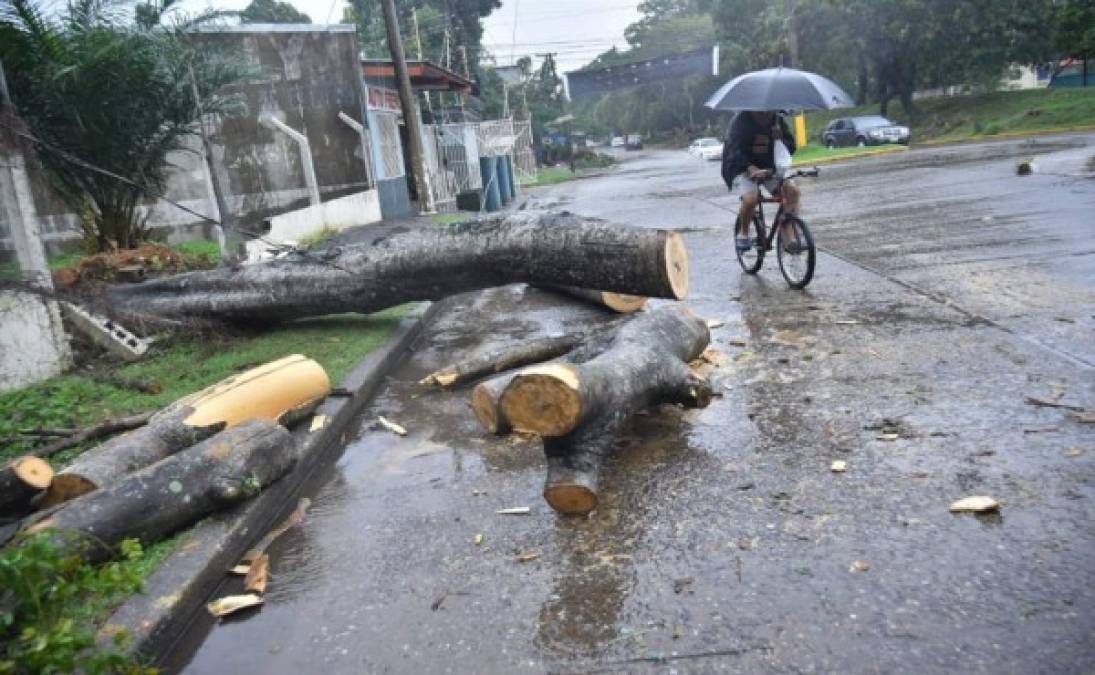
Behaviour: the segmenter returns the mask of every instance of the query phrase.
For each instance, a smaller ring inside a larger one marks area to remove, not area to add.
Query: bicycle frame
[[[780,178],[774,194],[765,195],[762,182],[757,184],[757,189],[759,197],[754,216],[767,226],[764,216],[763,205],[767,203],[776,203],[780,205],[771,226],[758,243],[763,245],[764,250],[770,251],[776,236],[777,229],[785,212],[785,199],[782,193],[783,184],[789,179],[797,177],[815,177],[819,174],[816,167],[811,170],[799,170]]]

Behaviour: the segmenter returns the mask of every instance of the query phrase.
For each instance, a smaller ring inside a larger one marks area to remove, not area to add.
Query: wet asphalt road
[[[350,434],[344,456],[314,481],[309,520],[274,545],[270,591],[262,611],[238,620],[196,627],[169,667],[190,673],[561,672],[1092,672],[1095,664],[1095,426],[1079,424],[1066,409],[1029,406],[1026,396],[1095,409],[1095,179],[1074,176],[1069,153],[1095,155],[1095,136],[920,151],[827,169],[817,181],[803,183],[806,217],[823,249],[815,281],[805,294],[788,290],[772,260],[757,278],[741,276],[729,246],[736,198],[720,186],[716,167],[671,151],[636,154],[607,176],[570,183],[537,194],[536,203],[644,226],[676,227],[687,231],[693,274],[692,308],[726,324],[712,333],[729,362],[713,375],[724,395],[703,411],[661,408],[637,418],[604,476],[603,508],[587,520],[558,518],[540,498],[544,467],[538,442],[484,436],[467,407],[468,391],[435,392],[414,384],[422,375],[485,341],[507,341],[605,317],[521,286],[454,298]],[[1002,513],[985,517],[948,513],[949,502],[976,493],[1002,501]],[[411,430],[405,439],[371,427],[381,413]],[[1040,174],[1016,178],[1014,163],[1037,154]],[[496,516],[497,508],[531,506],[530,516]],[[846,474],[828,471],[834,458],[848,462]],[[531,563],[514,562],[522,552],[541,555]]]

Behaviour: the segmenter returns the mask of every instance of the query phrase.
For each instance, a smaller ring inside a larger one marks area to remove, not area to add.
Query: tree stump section
[[[689,263],[684,241],[679,233],[613,225],[567,213],[521,214],[400,233],[366,245],[336,247],[318,252],[303,251],[265,263],[191,273],[110,289],[108,300],[115,311],[136,320],[164,320],[193,319],[278,321],[343,312],[369,313],[411,301],[434,300],[462,292],[515,283],[574,286],[634,295],[680,299],[688,295]]]
[[[699,404],[698,396],[709,395],[709,387],[698,387],[701,382],[691,372],[686,364],[700,355],[709,342],[710,334],[705,322],[684,306],[670,306],[638,316],[617,331],[607,349],[584,363],[554,362],[521,370],[511,381],[501,396],[500,406],[502,413],[514,429],[538,434],[545,437],[561,437],[571,433],[585,422],[606,411],[634,411],[665,400]]]
[[[31,533],[55,529],[62,546],[71,546],[83,557],[92,561],[108,559],[116,554],[118,545],[126,538],[138,538],[143,544],[156,541],[192,524],[202,518],[248,499],[289,471],[296,460],[295,446],[287,429],[271,421],[255,419],[221,432],[168,458],[65,504],[27,529]]]
[[[31,499],[49,487],[55,473],[49,463],[42,459],[28,455],[10,461],[0,469],[0,512],[6,513],[23,509],[28,505]]]
[[[642,310],[648,302],[648,298],[642,296],[587,289],[570,286],[551,285],[539,286],[545,290],[570,296],[605,308],[621,314],[630,314]]]
[[[98,489],[126,475],[163,459],[220,431],[254,418],[283,423],[312,409],[330,392],[330,383],[326,373],[318,363],[301,355],[292,355],[225,379],[214,385],[177,401],[151,417],[147,425],[88,450],[54,477],[42,505],[49,507]]]

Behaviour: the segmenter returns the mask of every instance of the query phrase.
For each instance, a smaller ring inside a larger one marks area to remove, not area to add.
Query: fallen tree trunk
[[[710,396],[710,388],[693,374],[686,364],[701,354],[709,342],[710,334],[705,322],[684,306],[668,306],[639,316],[627,323],[614,334],[608,347],[595,357],[580,363],[554,362],[528,368],[516,374],[501,396],[500,406],[504,416],[516,430],[536,433],[545,437],[564,437],[589,420],[608,412],[623,412],[627,414],[661,401],[702,404],[701,397]]]
[[[561,285],[543,285],[539,288],[549,291],[564,294],[611,310],[623,314],[630,314],[641,310],[646,306],[648,298],[640,296]]]
[[[222,430],[256,418],[282,423],[314,408],[330,391],[329,379],[319,364],[300,355],[293,355],[228,378],[212,386],[179,400],[151,416],[146,425],[87,451],[54,477],[42,505],[52,506],[95,490],[209,437]]]
[[[472,408],[477,418],[486,430],[495,434],[503,434],[511,431],[512,427],[501,408],[501,397],[517,373],[510,372],[482,381],[474,388],[472,398]],[[612,330],[598,330],[590,334],[586,334],[585,341],[551,363],[569,363],[574,364],[583,363],[597,356],[612,344],[614,337]],[[617,328],[619,324],[612,323],[610,328]]]
[[[688,258],[682,236],[674,232],[619,226],[566,213],[537,215],[523,214],[400,233],[367,245],[344,246],[318,252],[301,252],[263,263],[179,275],[139,284],[114,287],[108,297],[114,310],[135,319],[205,318],[227,320],[281,320],[343,312],[371,312],[411,301],[434,300],[461,292],[519,282],[535,285],[569,285],[651,297],[684,298],[689,286]]]
[[[0,512],[6,513],[26,507],[30,500],[49,486],[55,473],[47,462],[35,456],[23,456],[9,462],[0,469]]]
[[[115,556],[119,543],[128,538],[137,538],[143,543],[156,541],[209,515],[249,498],[290,470],[297,458],[291,436],[285,428],[273,422],[255,419],[221,432],[195,445],[98,490],[65,504],[27,529],[29,533],[56,530],[60,542],[89,560],[97,561]]]

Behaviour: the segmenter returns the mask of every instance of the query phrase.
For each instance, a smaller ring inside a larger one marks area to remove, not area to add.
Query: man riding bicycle
[[[768,191],[783,198],[786,212],[797,215],[799,204],[799,191],[790,180],[782,180],[775,175],[774,147],[775,141],[781,140],[792,155],[796,150],[794,136],[784,118],[774,111],[743,111],[734,118],[723,150],[722,177],[730,190],[737,176],[744,173],[750,182],[744,189],[736,227],[736,247],[739,252],[748,252],[754,244],[749,236],[749,225],[760,198],[759,185],[763,184]]]

